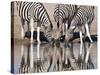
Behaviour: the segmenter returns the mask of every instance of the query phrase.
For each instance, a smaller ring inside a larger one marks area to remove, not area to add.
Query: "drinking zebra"
[[[91,43],[92,42],[93,42],[90,35],[89,28],[93,20],[95,15],[94,14],[94,6],[79,6],[78,10],[71,22],[71,24],[69,29],[67,33],[67,37],[66,41],[67,41],[72,38],[73,35],[72,34],[76,28],[77,27],[78,27],[80,36],[80,43],[81,41],[80,48],[80,55],[82,55],[82,50],[83,42],[82,38],[83,34],[82,36],[83,30],[82,29],[84,26],[85,30],[84,28],[85,32],[85,35],[86,33],[89,39]]]
[[[22,40],[24,36],[24,30],[25,20],[27,22],[28,32],[29,30],[30,25],[31,27],[31,32],[32,36],[31,34],[31,39],[33,39],[32,35],[33,36],[34,27],[33,22],[37,22],[37,28],[38,36],[37,34],[38,38],[37,36],[37,41],[40,42],[39,38],[40,34],[39,35],[40,30],[40,26],[41,28],[43,25],[44,29],[45,30],[49,30],[53,28],[51,27],[53,27],[48,14],[43,4],[39,2],[32,2],[20,1],[16,1],[18,14],[20,16],[22,25],[22,32],[21,30],[22,36]]]
[[[73,5],[61,4],[57,4],[54,10],[54,17],[55,21],[57,24],[57,26],[63,34],[63,36],[66,28],[66,32],[68,28],[69,28],[71,21],[75,14],[77,9],[77,5]]]

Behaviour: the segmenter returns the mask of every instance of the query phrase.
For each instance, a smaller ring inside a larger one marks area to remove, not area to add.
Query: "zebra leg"
[[[30,63],[30,68],[33,68],[34,64],[33,66],[33,44],[31,42],[30,49],[30,61],[29,59]]]
[[[24,35],[24,28],[22,28],[21,31],[21,37],[23,41]]]
[[[89,37],[91,44],[93,41],[90,35],[89,28],[88,24],[86,22],[85,26],[87,35]]]
[[[65,64],[68,64],[68,60],[69,48],[64,48],[66,49],[65,54]]]
[[[40,27],[37,27],[37,40],[39,44],[40,42]]]
[[[65,57],[65,48],[62,47],[62,61],[64,61]]]
[[[30,24],[29,26],[30,22],[27,22],[27,31],[31,30],[30,29]]]
[[[39,61],[40,57],[40,43],[38,43],[37,46],[37,58]]]
[[[34,22],[33,18],[31,18],[30,21],[31,33],[31,39],[30,52],[30,66],[32,69],[33,65],[33,46],[32,41],[33,43],[33,38],[34,26],[33,24]]]
[[[66,36],[67,31],[68,27],[68,23],[66,23],[65,26],[65,33],[66,31],[65,36]]]
[[[21,38],[23,41],[24,35],[24,28],[25,22],[22,18],[21,21],[22,24],[21,27],[22,25],[21,30]]]
[[[66,31],[65,23],[62,23],[62,35],[65,35],[65,29]]]
[[[30,19],[30,23],[31,31],[31,42],[33,42],[33,35],[34,29],[33,25],[34,21],[33,23],[33,19],[34,18]]]
[[[88,61],[89,54],[89,50],[88,49],[86,55],[85,59],[85,63],[89,62]]]
[[[81,68],[82,68],[82,53],[83,45],[82,34],[82,30],[80,30],[79,34],[80,32],[80,49],[78,59],[78,67]]]
[[[80,45],[80,55],[82,55],[82,50],[83,44],[82,35],[82,31],[80,29],[80,40],[81,44]]]
[[[24,46],[22,42],[21,49],[21,56],[23,56],[24,52]]]
[[[66,33],[68,28],[68,23],[65,24],[66,29]]]
[[[87,51],[85,59],[85,63],[87,63],[89,58],[90,51],[92,47],[93,44],[89,44],[91,45],[87,48]]]
[[[23,64],[25,63],[24,54],[24,44],[22,42],[21,47],[21,61],[19,73],[22,73],[22,69],[21,69]]]
[[[66,23],[65,26],[65,40],[69,38],[66,37],[68,36],[67,33],[68,23]]]
[[[61,36],[64,35],[64,23],[61,21],[60,20],[59,27],[59,28]]]

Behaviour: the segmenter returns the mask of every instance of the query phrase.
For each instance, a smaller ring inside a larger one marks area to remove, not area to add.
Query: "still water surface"
[[[78,60],[79,51],[80,47],[80,43],[73,43],[73,47],[72,44],[69,44],[69,47],[65,47],[63,42],[58,45],[54,44],[55,45],[45,44],[41,44],[25,43],[15,42],[14,47],[14,73],[25,73],[30,72],[28,73],[44,72],[61,71],[73,70],[86,69],[92,69],[97,68],[97,42],[94,42],[90,48],[88,45],[88,43],[85,43],[85,46],[86,48],[83,47],[83,53],[82,57],[84,60],[84,50],[87,49],[85,50],[90,50],[90,58],[89,56],[90,64],[89,64],[90,66],[92,62],[92,67],[86,68],[79,68],[79,62],[77,62]]]

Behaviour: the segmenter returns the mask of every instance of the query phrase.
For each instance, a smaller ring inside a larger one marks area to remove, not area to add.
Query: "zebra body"
[[[91,42],[92,42],[89,35],[88,34],[90,32],[87,32],[88,29],[86,29],[90,27],[90,25],[92,22],[94,18],[94,6],[80,6],[78,9],[78,10],[71,22],[70,28],[69,29],[69,33],[72,33],[76,28],[77,26],[79,29],[79,31],[82,31],[82,27],[86,27],[85,28],[87,33],[87,37],[88,36]],[[88,27],[88,26],[89,26],[89,27]]]
[[[17,1],[16,4],[17,2],[17,7],[18,15],[20,16],[23,29],[24,29],[25,20],[27,22],[28,28],[29,29],[30,24],[31,26],[31,30],[34,26],[35,25],[31,25],[34,23],[31,24],[31,19],[34,20],[32,22],[38,22],[37,23],[37,27],[39,27],[39,28],[37,28],[38,33],[40,30],[40,26],[41,27],[45,27],[43,28],[48,30],[52,29],[52,24],[50,20],[49,16],[43,4],[39,2],[29,2],[23,1],[25,2],[21,1]],[[39,36],[38,34],[38,39],[36,40],[39,40]]]
[[[69,29],[70,23],[76,12],[77,8],[77,6],[75,5],[71,5],[61,4],[57,4],[54,10],[54,17],[56,24],[57,22],[58,29],[60,25],[60,29],[63,30],[65,29],[65,27],[67,31],[68,27]],[[64,32],[65,31],[63,31],[63,32]]]
[[[78,9],[77,13],[76,13],[74,18],[73,19],[71,23],[71,27],[75,26],[75,27],[79,26],[80,27],[84,26],[86,23],[89,25],[91,24],[94,18],[94,6],[80,6]]]
[[[82,40],[83,35],[82,34],[83,33],[83,30],[82,29],[84,27],[85,28],[84,30],[85,30],[85,34],[87,34],[88,37],[89,37],[90,42],[93,42],[90,35],[89,28],[91,23],[91,24],[94,18],[94,6],[81,6],[78,9],[77,13],[75,15],[74,18],[72,19],[71,24],[68,33],[67,33],[67,42],[73,36],[71,35],[74,31],[76,29],[77,26],[79,30],[79,33],[80,33],[80,42],[82,43],[80,44],[80,55],[79,56],[81,56],[82,55],[82,48],[83,48],[83,40]],[[88,60],[88,59],[85,59]],[[87,58],[87,57],[86,57]],[[87,63],[87,62],[86,62]]]

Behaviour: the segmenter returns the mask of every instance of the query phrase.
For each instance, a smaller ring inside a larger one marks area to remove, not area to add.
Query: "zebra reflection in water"
[[[82,61],[81,59],[80,61],[77,57],[76,59],[74,52],[75,54],[74,48],[73,50],[73,45],[76,43],[70,42],[67,46],[63,43],[62,43],[58,40],[51,39],[54,40],[50,43],[52,44],[39,44],[35,45],[32,43],[30,43],[24,46],[27,46],[27,50],[26,55],[28,56],[25,56],[24,51],[21,59],[21,61],[19,69],[19,73],[25,73],[40,72],[45,72],[60,71],[74,70],[85,69],[92,69],[94,68],[94,64],[92,62],[91,58],[90,53],[89,53],[92,48],[92,45],[94,44],[87,45],[90,43],[84,43],[84,49],[86,50],[83,50],[88,52],[84,52],[83,57]],[[36,51],[37,49],[36,53],[34,49],[36,48],[35,47],[37,48]],[[87,60],[84,59],[89,59]]]
[[[82,54],[83,58],[79,58],[77,59],[77,63],[80,69],[94,69],[95,67],[92,61],[93,61],[91,58],[91,54],[90,54],[92,49],[93,43],[89,43],[85,42],[83,43],[84,45],[84,53]]]

